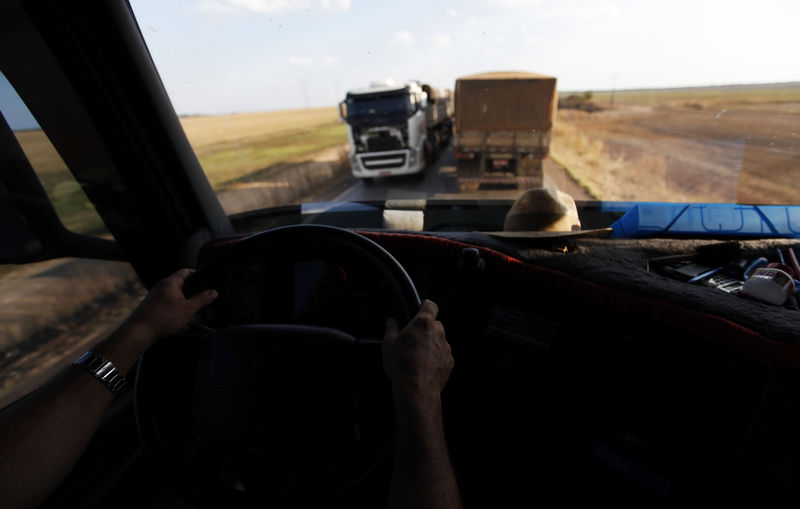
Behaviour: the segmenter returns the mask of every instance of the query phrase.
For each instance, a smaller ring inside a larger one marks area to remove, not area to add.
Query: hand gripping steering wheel
[[[332,503],[381,464],[392,450],[391,392],[382,370],[378,329],[372,339],[358,338],[338,328],[287,323],[242,323],[224,314],[217,321],[218,330],[199,326],[186,333],[162,340],[142,357],[136,375],[135,410],[140,437],[157,470],[180,496],[201,507],[320,506]],[[185,293],[215,287],[221,296],[213,306],[240,301],[242,285],[235,284],[231,269],[256,260],[272,263],[277,259],[339,259],[343,257],[385,279],[382,289],[396,302],[394,317],[402,324],[407,323],[421,304],[412,279],[393,256],[371,240],[345,229],[314,225],[298,225],[275,229],[231,243],[202,265],[186,286]]]

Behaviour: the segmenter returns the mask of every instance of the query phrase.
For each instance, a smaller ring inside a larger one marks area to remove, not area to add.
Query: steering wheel
[[[135,413],[142,444],[157,469],[177,494],[196,505],[213,507],[316,506],[335,501],[384,463],[392,448],[393,428],[389,384],[382,372],[379,325],[371,327],[372,337],[365,337],[343,317],[320,316],[340,324],[273,322],[284,316],[295,322],[307,322],[308,301],[308,271],[316,266],[337,266],[342,260],[368,274],[368,280],[382,280],[368,297],[374,302],[393,302],[390,312],[401,324],[407,323],[421,304],[411,277],[393,256],[373,241],[345,229],[315,225],[299,225],[279,228],[231,242],[200,266],[183,291],[187,294],[212,287],[220,293],[216,302],[197,316],[199,323],[183,334],[162,340],[141,358],[136,375]],[[259,300],[268,310],[254,308],[247,299]],[[262,279],[270,273],[287,287]],[[375,323],[380,325],[387,316],[378,316]],[[282,289],[293,295],[273,295]]]

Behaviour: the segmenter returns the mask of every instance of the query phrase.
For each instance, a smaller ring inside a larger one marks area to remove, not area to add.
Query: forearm
[[[460,508],[461,503],[457,485],[448,454],[442,420],[441,401],[438,393],[423,393],[395,387],[394,396],[397,424],[397,443],[394,470],[388,507],[392,509],[403,508],[437,508],[441,509]]]
[[[58,376],[24,400],[0,414],[0,490],[6,507],[30,507],[42,502],[69,472],[80,457],[113,401],[113,394],[87,371],[70,365]],[[94,350],[115,365],[122,373],[126,373],[135,363],[148,343],[142,331],[128,325],[125,325]]]

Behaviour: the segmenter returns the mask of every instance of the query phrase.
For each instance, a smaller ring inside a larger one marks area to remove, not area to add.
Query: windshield
[[[789,1],[676,3],[621,1],[602,2],[570,1],[367,2],[355,0],[205,0],[174,2],[130,0],[139,25],[187,135],[228,214],[297,203],[404,199],[449,200],[513,200],[532,187],[555,187],[582,201],[778,204],[800,204],[796,183],[800,173],[800,79],[793,42],[800,5]],[[406,86],[409,94],[360,98],[354,94]],[[423,115],[408,115],[415,103],[425,107]]]
[[[414,112],[414,110],[408,95],[391,95],[387,96],[381,96],[353,97],[348,98],[346,102],[347,108],[347,116],[349,120],[357,120],[373,118],[380,122],[380,117],[406,117]]]

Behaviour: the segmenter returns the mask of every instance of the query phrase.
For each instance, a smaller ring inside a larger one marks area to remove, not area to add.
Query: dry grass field
[[[345,126],[339,123],[336,108],[324,108],[210,116],[181,117],[182,125],[214,189],[221,192],[236,183],[258,174],[262,179],[273,168],[284,168],[285,164],[307,160],[316,153],[328,148],[345,144],[347,140]],[[16,132],[17,138],[41,180],[64,224],[75,231],[85,233],[103,232],[103,223],[43,132],[36,130]]]
[[[800,84],[776,85],[619,92],[615,93],[615,108],[593,113],[571,110],[558,111],[551,148],[553,158],[565,165],[575,178],[596,197],[607,200],[695,201],[775,204],[798,204],[800,197],[795,189],[800,173]],[[595,94],[594,101],[607,109],[610,97],[606,94]]]
[[[31,130],[29,131],[19,131],[15,133],[19,142],[52,202],[62,222],[72,230],[81,233],[102,233],[105,229],[103,222],[74,178],[69,172],[65,164],[42,130]]]
[[[347,140],[345,125],[339,123],[337,111],[335,107],[301,110],[291,110],[241,114],[188,117],[180,118],[184,130],[215,190],[219,190],[256,172],[263,174],[263,170],[280,163],[301,161],[324,149],[345,144]]]

